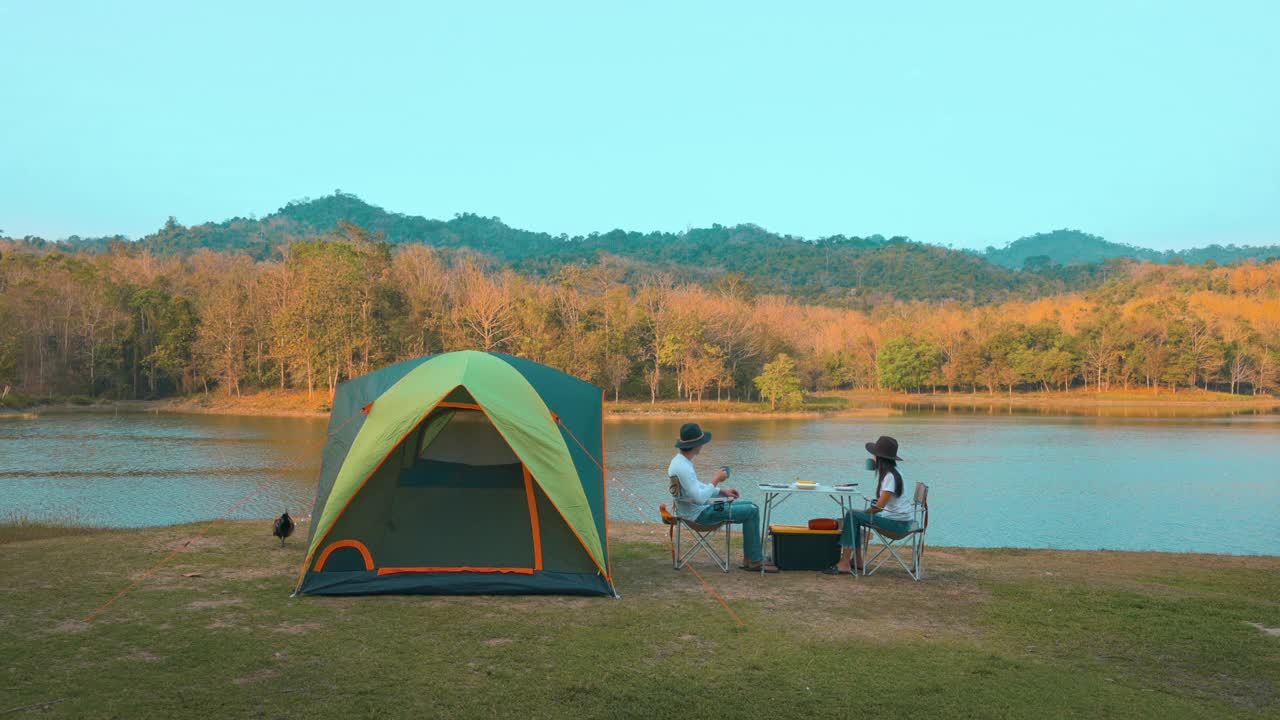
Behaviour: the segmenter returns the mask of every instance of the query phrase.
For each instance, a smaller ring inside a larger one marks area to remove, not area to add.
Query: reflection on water
[[[870,483],[869,474],[861,470],[865,442],[886,433],[901,440],[904,479],[931,485],[931,543],[941,545],[1097,548],[1280,554],[1280,416],[1251,414],[1206,418],[1166,417],[1033,416],[1003,413],[911,413],[897,418],[729,419],[694,417],[716,436],[696,463],[705,473],[722,464],[733,465],[733,485],[744,489],[747,499],[761,500],[755,483],[805,479]],[[235,518],[268,518],[286,509],[303,516],[311,512],[325,420],[134,414],[125,415],[71,414],[0,423],[0,514],[73,519],[94,524],[135,527],[216,518],[271,476],[280,475],[273,485],[238,511]],[[658,503],[667,501],[665,471],[681,419],[607,423],[609,472],[639,498],[639,509],[614,487],[610,489],[610,514],[621,520],[654,520]],[[785,522],[832,515],[833,504],[822,495],[788,502],[777,518]]]

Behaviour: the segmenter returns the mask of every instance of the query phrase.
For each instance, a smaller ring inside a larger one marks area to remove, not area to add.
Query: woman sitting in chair
[[[841,555],[837,564],[826,569],[824,573],[834,575],[845,573],[863,572],[862,541],[865,527],[874,527],[890,535],[904,535],[910,531],[913,511],[911,497],[904,495],[904,482],[895,464],[903,459],[897,456],[898,442],[892,437],[882,436],[875,442],[864,445],[874,458],[878,480],[876,497],[871,505],[863,511],[848,511],[845,515],[840,539]]]

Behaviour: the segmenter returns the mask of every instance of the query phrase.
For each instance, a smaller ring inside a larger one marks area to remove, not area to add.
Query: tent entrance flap
[[[539,565],[534,514],[530,512],[525,468],[483,412],[455,407],[435,409],[410,436],[401,450],[410,460],[401,464],[386,504],[373,502],[370,508],[382,505],[386,524],[379,545],[388,547],[386,558],[379,557],[378,567],[410,568],[489,567],[534,569]],[[368,486],[362,494],[377,490]],[[355,502],[365,507],[362,497]]]

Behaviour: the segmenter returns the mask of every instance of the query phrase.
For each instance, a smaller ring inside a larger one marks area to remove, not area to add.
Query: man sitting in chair
[[[680,485],[679,499],[676,504],[677,514],[682,518],[699,524],[742,523],[744,562],[739,568],[760,573],[763,563],[760,528],[759,509],[754,503],[741,500],[739,490],[720,486],[728,479],[728,473],[722,468],[717,471],[710,484],[699,481],[692,461],[700,452],[702,446],[711,441],[711,433],[705,432],[695,423],[687,423],[680,429],[680,439],[674,444],[679,451],[669,464],[668,477],[678,478]],[[763,566],[764,572],[778,572],[775,566]],[[715,501],[714,498],[728,498],[728,501]]]

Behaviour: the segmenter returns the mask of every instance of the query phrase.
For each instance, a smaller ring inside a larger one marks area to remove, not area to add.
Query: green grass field
[[[703,571],[746,624],[740,629],[687,571],[671,571],[666,547],[648,526],[618,526],[611,541],[621,598],[511,597],[443,597],[289,598],[303,543],[281,548],[269,535],[269,521],[219,525],[90,624],[81,620],[198,530],[193,526],[52,536],[56,531],[0,534],[0,716],[85,718],[572,717],[969,717],[1277,717],[1280,638],[1266,631],[1280,626],[1280,559],[1128,553],[931,549],[926,559],[929,578],[917,584],[895,571],[861,579],[792,572],[774,576]]]

